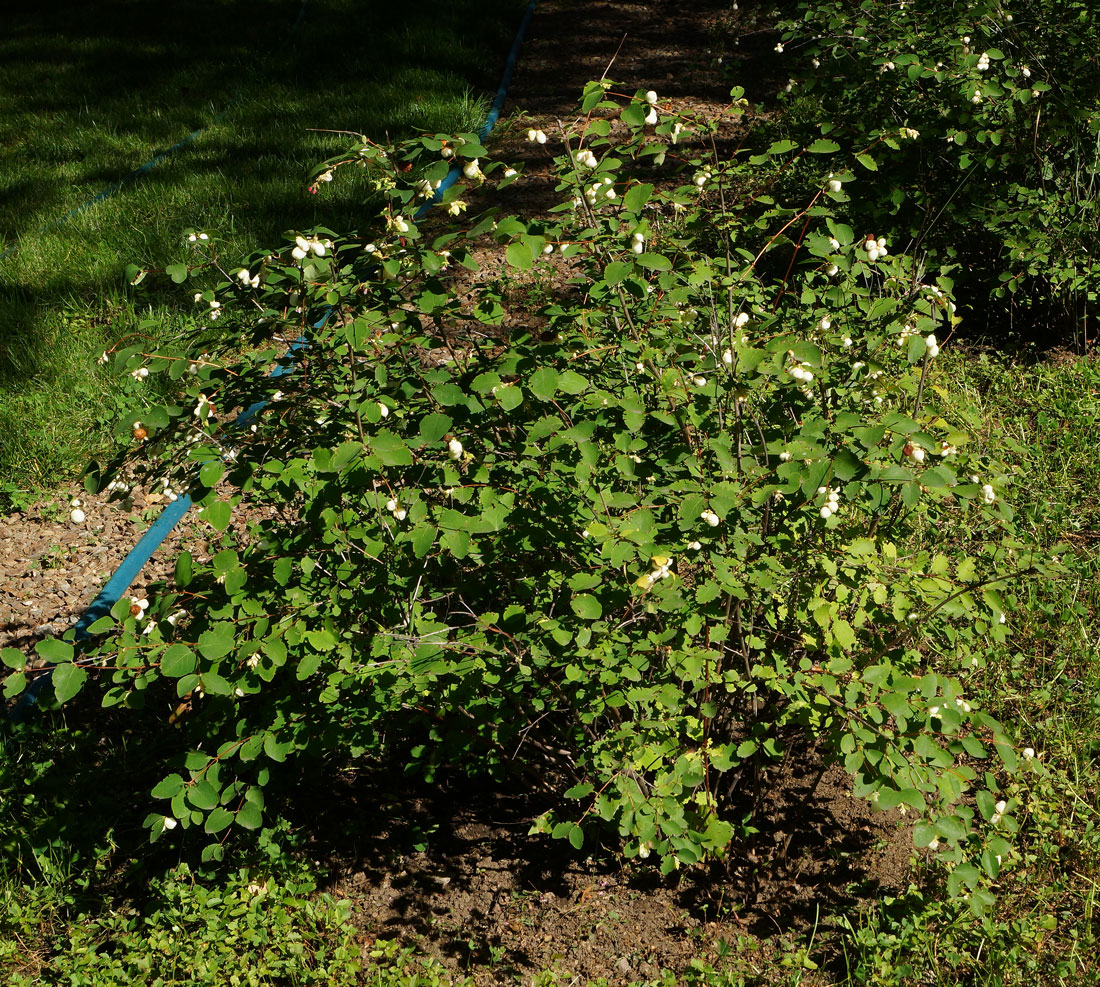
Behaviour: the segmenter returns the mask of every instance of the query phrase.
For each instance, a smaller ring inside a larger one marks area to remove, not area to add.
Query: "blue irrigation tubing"
[[[479,131],[480,136],[484,138],[492,130],[499,118],[517,60],[522,43],[537,5],[537,0],[531,0],[528,4],[516,34],[511,48],[506,59],[499,86],[486,119]]]
[[[43,226],[34,235],[39,236],[81,214],[100,202],[112,197],[128,185],[152,171],[167,159],[170,155],[193,142],[207,130],[221,122],[241,98],[238,94],[209,123],[191,132],[180,141],[156,155],[89,200],[81,204]],[[304,0],[287,41],[295,35],[303,19],[309,0]],[[19,250],[22,242],[18,240],[9,247],[0,253],[0,262]]]
[[[75,642],[90,638],[89,628],[99,619],[109,614],[113,606],[124,594],[153,554],[193,504],[190,494],[183,494],[166,506],[130,551],[74,626]],[[19,698],[6,718],[13,723],[20,722],[52,676],[53,667],[38,676]],[[241,429],[270,403],[266,400],[253,403],[234,420],[234,427]],[[292,371],[294,363],[284,358],[268,377],[278,378]],[[286,354],[291,357],[306,344],[303,337],[293,343]],[[333,311],[329,306],[313,328],[322,328]]]
[[[108,614],[136,578],[145,564],[192,505],[191,495],[185,494],[167,506],[134,546],[74,627],[76,641],[90,637],[88,630],[95,621]],[[482,139],[489,134],[498,120],[522,43],[538,1],[529,1],[506,60],[500,83],[486,120],[478,130]],[[14,724],[21,721],[52,675],[52,666],[45,674],[39,675],[23,693],[6,718]],[[415,214],[418,219],[440,200],[444,191],[456,182],[462,170],[454,166],[441,183],[432,199]],[[266,399],[252,404],[236,418],[234,425],[241,428],[270,403]],[[292,372],[293,364],[284,360],[268,376],[276,378]],[[306,346],[306,339],[302,337],[292,344],[288,352],[289,357]],[[313,328],[322,328],[332,313],[330,306]]]

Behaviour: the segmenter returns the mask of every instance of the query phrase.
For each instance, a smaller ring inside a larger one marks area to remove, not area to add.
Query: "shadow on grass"
[[[347,0],[313,0],[294,32],[302,0],[188,0],[152,6],[141,0],[45,0],[10,14],[0,53],[0,252],[16,247],[0,264],[0,406],[7,391],[55,387],[66,366],[111,343],[118,330],[108,319],[97,334],[81,333],[58,348],[59,312],[71,301],[115,307],[131,294],[124,277],[127,264],[158,267],[183,259],[182,232],[190,227],[223,233],[226,258],[281,243],[282,232],[321,224],[345,231],[371,223],[370,192],[354,180],[336,184],[314,197],[305,189],[312,168],[353,141],[348,135],[311,132],[310,128],[356,131],[378,139],[421,131],[472,129],[479,121],[485,101],[471,93],[491,93],[523,6],[521,0],[415,5]],[[63,223],[57,221],[197,129],[207,129],[154,170],[128,182],[118,194]],[[138,295],[142,308],[180,305],[190,294],[178,289]]]

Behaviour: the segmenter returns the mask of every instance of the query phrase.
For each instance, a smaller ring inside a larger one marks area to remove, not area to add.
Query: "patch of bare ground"
[[[742,968],[763,976],[795,937],[830,927],[836,915],[855,911],[864,900],[901,891],[910,883],[911,838],[894,813],[869,813],[864,802],[850,798],[850,780],[838,766],[824,767],[817,751],[807,751],[768,771],[724,807],[732,818],[754,809],[757,834],[740,843],[729,858],[662,877],[652,862],[626,860],[612,847],[586,847],[578,853],[566,842],[528,834],[532,821],[551,801],[464,782],[417,792],[406,783],[376,776],[344,776],[339,787],[309,800],[328,809],[310,814],[311,853],[334,868],[333,893],[350,900],[367,949],[377,940],[396,940],[432,956],[455,974],[465,974],[486,985],[553,969],[581,984],[600,977],[616,985],[655,978],[664,970],[682,973],[694,959],[720,966],[734,956]]]
[[[63,635],[82,615],[168,503],[163,494],[135,487],[124,507],[105,493],[93,495],[75,486],[25,511],[0,518],[0,647],[17,647],[32,655],[35,643],[43,638]],[[186,548],[201,564],[210,560],[212,543],[221,537],[192,511],[173,529],[130,585],[129,594],[140,599],[149,596],[156,584],[170,580],[178,554]],[[272,507],[244,504],[234,512],[231,531],[242,535],[252,523],[276,513]],[[79,499],[84,520],[76,523],[72,516],[74,499]]]
[[[0,646],[33,649],[34,642],[48,636],[59,636],[76,622],[163,506],[162,498],[136,493],[132,510],[126,511],[108,503],[106,496],[93,496],[74,486],[53,500],[42,502],[30,509],[0,520]],[[175,551],[190,534],[187,530],[174,532],[158,557],[141,571],[130,592],[144,598],[148,585],[171,574]],[[85,519],[78,523],[71,519],[72,498],[80,498]]]

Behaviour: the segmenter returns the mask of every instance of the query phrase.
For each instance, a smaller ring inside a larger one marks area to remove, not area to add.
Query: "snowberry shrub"
[[[891,145],[895,153],[858,155],[845,186],[848,216],[889,226],[898,244],[936,267],[951,264],[970,297],[972,317],[995,335],[1037,328],[1050,334],[1052,322],[1085,323],[1100,277],[1094,260],[1097,228],[1095,189],[1100,128],[1100,68],[1093,54],[1100,43],[1100,28],[1092,3],[1045,0],[949,2],[854,4],[830,0],[803,0],[799,18],[781,25],[782,59],[793,81],[783,98],[793,110],[778,125],[803,144],[812,132],[855,148],[878,141]],[[990,297],[1006,299],[1006,305],[988,306]],[[897,142],[899,124],[910,138]]]
[[[265,826],[264,783],[302,750],[333,759],[399,755],[417,772],[487,771],[558,791],[560,804],[535,825],[580,847],[591,830],[617,830],[626,856],[654,857],[665,870],[727,852],[752,826],[728,791],[771,760],[816,746],[845,764],[859,796],[926,817],[916,835],[955,863],[958,889],[981,891],[1007,854],[1013,807],[995,808],[1016,756],[1001,726],[966,698],[987,642],[1006,633],[1000,586],[1033,565],[1017,538],[995,450],[981,448],[935,383],[936,356],[951,315],[950,284],[925,282],[920,267],[872,230],[855,231],[834,215],[827,177],[843,170],[834,148],[810,147],[820,179],[796,211],[766,204],[782,145],[745,159],[708,150],[742,108],[736,91],[725,120],[684,118],[656,94],[617,95],[608,83],[588,86],[576,121],[533,142],[554,157],[562,203],[551,220],[524,221],[490,212],[463,225],[452,219],[471,190],[453,186],[424,220],[416,217],[452,162],[489,188],[517,180],[470,135],[416,139],[386,150],[366,143],[320,169],[338,182],[344,167],[377,169],[387,205],[369,237],[300,232],[285,247],[224,266],[214,240],[198,241],[185,273],[220,271],[219,285],[196,296],[210,328],[154,354],[124,350],[119,365],[175,376],[182,399],[141,413],[144,435],[133,451],[147,483],[190,492],[223,542],[208,563],[181,554],[173,581],[142,612],[123,602],[95,626],[96,646],[81,655],[54,641],[61,700],[90,673],[105,702],[174,719],[182,747],[153,793],[163,806],[147,818],[153,836],[202,829],[216,858],[233,829]],[[555,271],[563,289],[537,312],[507,312],[498,274],[478,269],[473,248],[498,243],[515,278]],[[760,277],[760,260],[774,250],[791,259],[784,276]],[[242,502],[247,524],[230,526]]]

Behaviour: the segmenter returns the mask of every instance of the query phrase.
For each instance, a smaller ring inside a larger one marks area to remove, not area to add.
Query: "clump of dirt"
[[[862,901],[902,891],[911,881],[912,834],[895,813],[872,813],[867,803],[850,797],[850,778],[837,766],[824,766],[819,752],[809,751],[761,777],[754,824],[760,832],[740,843],[727,859],[661,876],[654,861],[626,860],[613,848],[595,846],[576,851],[566,842],[528,833],[534,819],[551,804],[546,799],[463,783],[410,792],[407,782],[373,775],[344,775],[340,786],[308,800],[331,809],[310,815],[311,855],[328,861],[336,874],[329,891],[350,901],[367,950],[378,940],[395,940],[432,956],[455,974],[465,973],[482,985],[553,968],[582,982],[601,977],[614,984],[654,978],[663,970],[682,972],[694,959],[719,965],[738,943],[752,942],[755,960],[761,962],[797,937],[830,923],[829,917],[858,909]],[[747,812],[751,798],[743,795],[744,804],[727,807],[731,818]]]

